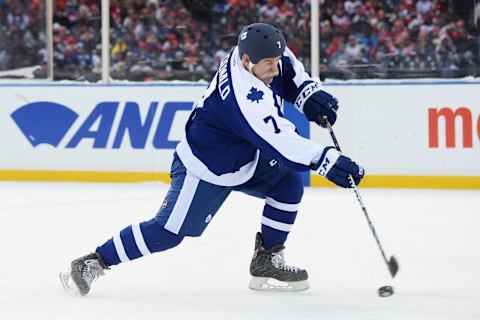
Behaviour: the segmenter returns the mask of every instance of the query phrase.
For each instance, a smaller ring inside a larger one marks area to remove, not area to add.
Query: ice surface
[[[187,238],[179,247],[115,267],[95,283],[90,294],[82,298],[67,297],[58,281],[58,272],[73,259],[91,251],[124,227],[134,222],[150,219],[158,209],[169,186],[158,183],[124,184],[11,183],[0,183],[0,249],[0,319],[141,319],[376,319],[386,320],[403,319],[480,319],[480,191],[453,191],[360,189],[368,211],[388,255],[395,254],[400,261],[400,271],[392,282],[353,193],[349,190],[310,188],[306,190],[297,221],[287,243],[286,263],[303,267],[309,271],[311,289],[301,293],[266,293],[250,291],[247,287],[250,278],[248,268],[252,252],[255,233],[258,229],[263,201],[237,193],[231,195],[201,238]],[[397,292],[391,298],[378,298],[377,288],[392,284]]]

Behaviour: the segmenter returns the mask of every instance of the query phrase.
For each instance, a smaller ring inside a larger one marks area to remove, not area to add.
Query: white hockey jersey
[[[237,47],[223,59],[217,72],[205,93],[192,112],[186,126],[186,137],[177,145],[176,152],[187,169],[197,177],[213,184],[225,186],[235,186],[244,183],[253,176],[261,152],[274,158],[295,170],[303,171],[309,170],[311,163],[316,163],[324,151],[324,147],[299,135],[294,125],[284,117],[281,108],[284,99],[292,103],[302,112],[304,102],[312,94],[320,89],[320,84],[312,79],[304,70],[303,65],[296,58],[292,52],[287,48],[279,63],[280,74],[274,78],[270,85],[266,85],[243,67]]]

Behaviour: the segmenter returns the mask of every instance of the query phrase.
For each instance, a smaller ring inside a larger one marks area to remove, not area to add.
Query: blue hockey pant
[[[131,225],[125,228],[95,250],[101,255],[105,263],[109,266],[132,260],[156,252],[163,251],[176,246],[187,236],[195,237],[201,235],[228,196],[233,191],[239,191],[265,200],[261,224],[263,246],[267,249],[285,242],[294,223],[303,193],[303,184],[299,173],[278,162],[270,157],[261,156],[253,177],[242,185],[231,187],[215,185],[199,179],[188,171],[175,153],[170,175],[172,179],[170,188],[157,215],[151,220]]]

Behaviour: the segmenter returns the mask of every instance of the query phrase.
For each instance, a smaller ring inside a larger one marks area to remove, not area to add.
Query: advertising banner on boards
[[[45,84],[41,85],[0,85],[2,105],[0,109],[0,149],[3,155],[0,159],[0,180],[30,180],[43,180],[120,181],[167,180],[173,149],[183,136],[183,128],[193,107],[205,89],[204,84],[120,84],[114,85]],[[338,97],[340,104],[335,131],[344,152],[365,167],[369,178],[364,181],[372,186],[393,185],[419,186],[433,179],[441,179],[446,188],[454,179],[469,188],[480,187],[480,82],[404,83],[374,83],[326,83],[323,88]],[[286,116],[294,120],[302,134],[322,144],[332,145],[327,130],[301,120],[301,115],[289,105]],[[312,176],[312,185],[325,185],[324,178]]]

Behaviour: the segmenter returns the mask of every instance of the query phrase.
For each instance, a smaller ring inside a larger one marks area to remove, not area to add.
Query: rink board
[[[0,139],[0,180],[37,181],[92,181],[121,182],[169,180],[168,173],[173,150],[183,135],[183,127],[194,104],[203,95],[205,84],[160,83],[144,84],[129,84],[119,83],[111,85],[56,83],[40,83],[24,85],[0,83],[0,126],[2,135]],[[480,81],[415,82],[337,82],[324,84],[325,89],[337,96],[340,102],[339,119],[333,128],[344,152],[366,168],[368,175],[364,182],[365,187],[463,188],[480,190]],[[330,137],[324,129],[299,120],[294,111],[286,113],[289,118],[295,117],[301,133],[322,144],[331,144]],[[315,186],[329,186],[328,180],[312,175],[310,183]]]

